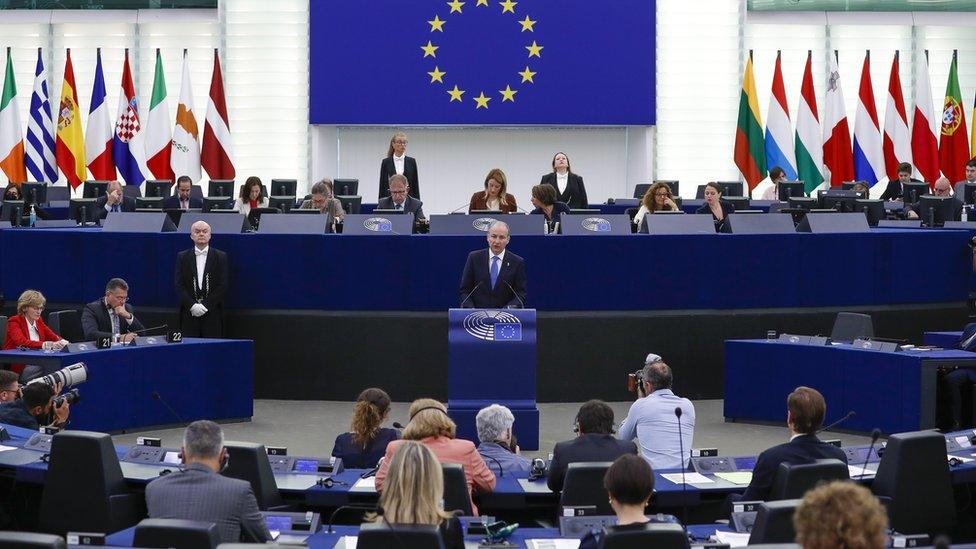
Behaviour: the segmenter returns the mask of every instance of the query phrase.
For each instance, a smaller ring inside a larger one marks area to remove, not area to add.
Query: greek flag
[[[58,180],[56,168],[54,147],[55,143],[52,131],[53,126],[47,81],[47,72],[43,64],[40,47],[39,49],[29,113],[26,141],[26,152],[25,157],[26,167],[34,181],[45,182],[52,184]]]

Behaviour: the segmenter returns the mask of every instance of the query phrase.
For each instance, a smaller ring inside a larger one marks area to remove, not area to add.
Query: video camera
[[[80,394],[77,388],[72,388],[73,387],[87,381],[88,373],[86,365],[82,362],[78,362],[46,375],[35,378],[29,381],[28,384],[39,383],[45,383],[53,389],[60,384],[62,389],[72,389],[66,393],[56,397],[54,401],[57,406],[66,401],[69,405],[73,405],[80,401]]]

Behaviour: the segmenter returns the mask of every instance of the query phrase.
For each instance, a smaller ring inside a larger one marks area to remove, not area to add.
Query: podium
[[[536,309],[449,309],[449,361],[448,404],[449,414],[457,426],[457,437],[477,442],[476,415],[480,409],[494,403],[508,407],[515,417],[514,433],[522,450],[537,450],[539,446],[539,413],[536,403]]]

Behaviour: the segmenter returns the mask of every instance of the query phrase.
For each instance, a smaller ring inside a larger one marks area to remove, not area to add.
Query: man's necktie
[[[181,209],[185,211],[186,210],[188,210],[188,202],[186,201],[181,201]]]
[[[396,204],[395,207],[396,210],[401,211],[403,210],[403,204]]]
[[[111,211],[113,212],[117,212],[119,211],[118,206],[118,204],[113,204],[112,207]]]
[[[490,276],[491,288],[494,289],[499,273],[499,257],[496,255],[492,257],[492,261],[490,269]]]

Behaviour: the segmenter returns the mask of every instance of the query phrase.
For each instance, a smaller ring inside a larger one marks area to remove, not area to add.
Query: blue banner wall
[[[364,0],[349,2],[314,0],[310,3],[310,124],[354,124],[621,125],[653,125],[655,121],[655,2],[651,0],[502,0]]]

